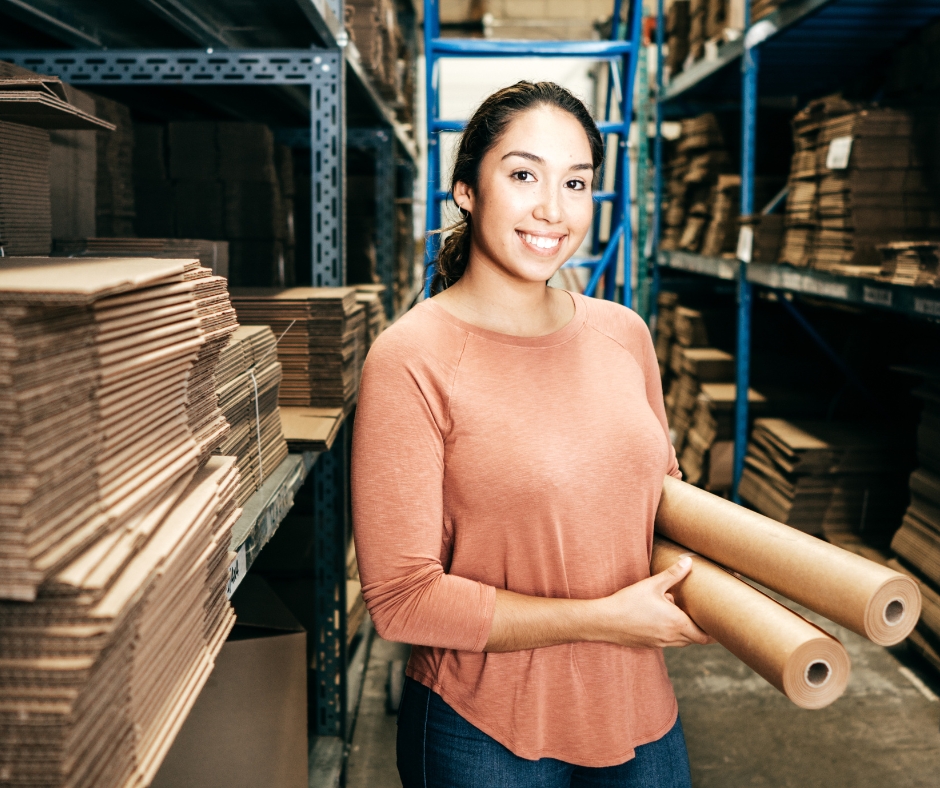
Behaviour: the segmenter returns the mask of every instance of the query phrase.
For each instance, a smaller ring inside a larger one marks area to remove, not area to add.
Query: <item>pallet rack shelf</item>
[[[808,0],[788,4],[751,24],[750,3],[746,0],[744,34],[716,50],[716,57],[698,62],[667,84],[663,83],[664,1],[657,1],[657,94],[653,235],[650,258],[653,262],[651,308],[655,316],[655,295],[663,269],[678,269],[737,282],[736,384],[738,395],[735,410],[734,499],[743,469],[747,439],[750,362],[752,288],[758,286],[832,299],[864,308],[889,308],[917,317],[932,317],[938,297],[931,293],[912,292],[911,288],[878,285],[808,270],[738,261],[735,275],[717,260],[675,252],[660,253],[658,247],[663,195],[662,121],[712,107],[737,108],[741,115],[741,216],[747,218],[755,214],[754,193],[758,105],[763,102],[795,109],[809,99],[836,90],[854,74],[894,48],[909,35],[940,15],[940,8],[934,0]]]
[[[387,209],[393,202],[397,170],[399,187],[409,189],[419,153],[412,133],[378,91],[345,30],[343,0],[251,0],[234,4],[224,0],[113,3],[102,0],[20,0],[0,3],[0,58],[82,87],[93,87],[143,110],[146,117],[168,120],[204,117],[261,121],[273,127],[278,139],[311,151],[311,241],[309,281],[316,286],[345,285],[345,176],[347,142],[370,148],[382,176],[376,197]],[[350,532],[347,501],[349,424],[344,425],[332,449],[322,454],[290,455],[249,501],[235,527],[232,546],[236,553],[232,591],[278,528],[293,501],[305,497],[317,529],[316,638],[320,643],[311,702],[310,784],[327,784],[329,774],[340,775],[361,681],[371,636],[365,629],[346,654],[346,547]],[[377,210],[377,239],[393,239],[394,210]],[[385,244],[380,274],[390,281],[393,251]],[[399,20],[413,25],[416,7],[407,2],[399,7]]]

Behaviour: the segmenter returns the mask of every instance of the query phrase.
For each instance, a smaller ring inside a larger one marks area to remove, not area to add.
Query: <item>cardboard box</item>
[[[306,634],[262,578],[249,573],[232,599],[238,617],[236,628],[223,647],[213,671],[151,786],[158,788],[308,788],[308,766]]]

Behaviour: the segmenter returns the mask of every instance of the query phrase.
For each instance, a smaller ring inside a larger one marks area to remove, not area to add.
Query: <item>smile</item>
[[[526,244],[540,250],[556,250],[564,236],[558,237],[551,237],[526,233],[517,230],[517,233]]]

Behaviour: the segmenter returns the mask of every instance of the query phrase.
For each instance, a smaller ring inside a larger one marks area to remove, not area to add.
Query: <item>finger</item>
[[[667,592],[664,595],[665,597],[670,603],[675,604],[675,600],[673,595],[671,593]]]
[[[686,555],[681,557],[675,564],[651,578],[663,593],[664,592],[679,582],[690,572],[692,565],[692,561],[691,557]]]
[[[711,637],[699,627],[690,619],[684,633],[691,642],[702,645],[706,645],[713,641]]]

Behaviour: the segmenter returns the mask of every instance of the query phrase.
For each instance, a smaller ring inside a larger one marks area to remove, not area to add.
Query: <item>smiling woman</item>
[[[679,475],[669,438],[658,368],[649,332],[641,319],[623,306],[546,286],[547,281],[578,248],[592,223],[592,183],[604,156],[601,135],[581,102],[558,84],[521,82],[488,97],[470,120],[457,153],[452,189],[462,217],[442,246],[431,298],[418,305],[378,338],[365,362],[355,426],[352,490],[355,537],[365,599],[379,635],[413,645],[399,723],[398,764],[405,788],[604,785],[613,788],[689,788],[688,762],[674,698],[661,650],[709,640],[675,604],[668,590],[688,573],[691,563],[679,562],[657,576],[649,576],[653,526],[665,474]]]

